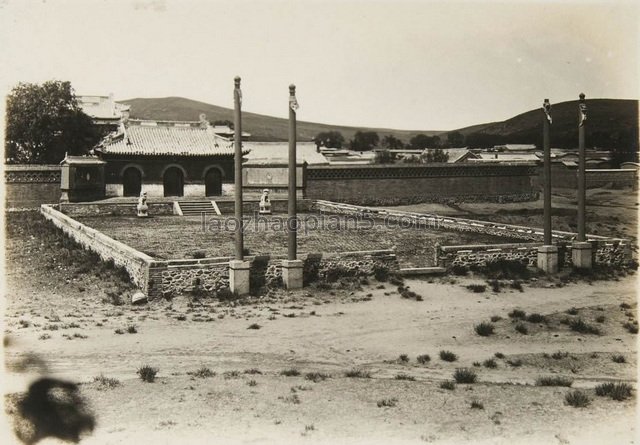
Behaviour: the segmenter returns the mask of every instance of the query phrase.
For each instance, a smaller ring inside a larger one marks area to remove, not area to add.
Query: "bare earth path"
[[[109,306],[89,298],[58,307],[17,294],[9,301],[7,320],[13,342],[6,352],[10,363],[30,352],[44,359],[53,375],[85,383],[82,389],[98,416],[98,429],[84,443],[412,443],[588,443],[633,443],[635,399],[620,402],[594,397],[591,406],[580,410],[563,404],[567,388],[530,386],[539,375],[568,375],[575,380],[573,387],[592,388],[596,383],[611,379],[634,382],[636,366],[636,337],[620,326],[625,319],[619,303],[635,303],[634,276],[619,281],[575,284],[556,289],[526,287],[524,292],[472,293],[461,285],[480,281],[469,277],[456,283],[412,281],[406,283],[425,298],[422,302],[402,299],[388,283],[384,289],[367,288],[352,295],[298,292],[278,302],[257,302],[249,306],[225,307],[212,303],[190,305],[186,298],[167,302],[154,302],[147,307]],[[516,333],[506,314],[514,308],[548,315],[573,307],[579,308],[588,319],[590,308],[601,307],[607,319],[602,336],[580,335],[565,329],[548,329],[525,336]],[[506,355],[496,369],[476,368],[480,384],[458,386],[453,392],[438,388],[441,381],[450,379],[456,367],[472,367],[472,363],[490,358],[497,351]],[[502,315],[493,337],[478,337],[472,327],[493,315]],[[158,380],[152,384],[140,382],[134,371],[144,363],[160,368]],[[101,374],[121,380],[122,386],[100,391],[92,378]],[[43,330],[53,312],[61,317],[60,324],[76,323],[79,327],[57,330]],[[372,379],[345,378],[344,372],[355,367],[371,372]],[[203,380],[186,375],[205,365],[218,374]],[[443,348],[457,353],[459,361],[447,364],[436,357]],[[316,384],[303,378],[313,370],[333,376]],[[571,357],[561,361],[540,358],[556,351],[570,351]],[[135,324],[139,333],[118,335],[113,330]],[[279,372],[292,367],[302,371],[299,377],[282,377]],[[396,407],[379,408],[376,401],[397,398]],[[618,364],[610,361],[612,353],[624,354],[628,363]],[[424,366],[415,362],[418,354],[429,354],[432,360]],[[505,360],[520,358],[525,362],[521,367],[510,367]],[[68,340],[61,335],[77,332],[89,338]],[[484,410],[469,409],[473,398],[484,403]],[[415,377],[415,381],[393,379],[399,372]],[[401,353],[411,357],[408,365],[396,360]],[[22,376],[12,375],[8,382],[17,385]],[[19,320],[29,320],[32,326],[21,328]],[[242,374],[253,367],[263,374]],[[247,329],[252,322],[261,325],[261,329]],[[47,340],[37,340],[44,332],[52,336]],[[207,315],[212,321],[196,322]]]

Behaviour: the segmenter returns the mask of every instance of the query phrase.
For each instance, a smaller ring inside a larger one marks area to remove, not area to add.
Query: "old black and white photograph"
[[[640,2],[627,0],[0,0],[0,136],[4,142],[1,241],[2,410],[0,443],[22,445],[239,444],[620,445],[638,444],[638,204],[640,64]]]

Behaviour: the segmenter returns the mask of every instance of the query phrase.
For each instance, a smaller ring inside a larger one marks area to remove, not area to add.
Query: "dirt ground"
[[[458,245],[462,244],[523,242],[507,238],[487,235],[409,227],[402,227],[395,223],[386,225],[379,221],[361,221],[356,229],[354,221],[341,218],[338,223],[331,219],[336,215],[302,214],[301,218],[302,224],[298,231],[299,253],[344,252],[395,248],[402,267],[421,267],[435,265],[435,245]],[[199,217],[159,216],[142,220],[136,217],[109,216],[78,218],[81,222],[102,232],[153,257],[165,259],[192,258],[196,252],[209,257],[233,256],[234,251],[234,230],[233,220],[225,216],[207,216],[204,220]],[[244,230],[245,245],[250,254],[277,254],[286,255],[287,250],[286,214],[266,217],[266,222],[257,222],[253,218]]]
[[[4,318],[6,371],[2,379],[6,393],[6,421],[12,422],[17,397],[35,377],[46,375],[80,383],[80,391],[96,418],[97,428],[81,442],[88,444],[152,443],[157,444],[401,443],[466,444],[637,444],[637,336],[623,326],[637,320],[637,274],[623,274],[606,281],[549,279],[542,277],[524,282],[522,290],[506,280],[498,293],[480,275],[405,280],[405,284],[422,297],[422,301],[402,298],[396,285],[371,280],[355,287],[274,292],[264,297],[231,302],[182,296],[135,306],[129,303],[114,305],[108,295],[116,291],[125,295],[132,290],[119,274],[73,249],[36,214],[8,215],[7,238],[7,275]],[[621,402],[595,395],[595,386],[605,382],[630,383],[633,396]],[[458,383],[453,390],[439,387],[444,382],[452,382],[456,368],[470,368],[477,374],[477,384]],[[567,405],[564,396],[578,389],[588,395],[591,404],[581,409]],[[573,387],[535,385],[537,378],[550,376],[570,378]],[[142,382],[136,371],[145,364],[159,369],[155,383]],[[578,318],[599,329],[600,335],[574,332],[569,325]],[[515,309],[544,316],[544,321],[518,321],[508,315]],[[474,327],[493,318],[494,335],[478,336]],[[442,361],[440,350],[457,354],[456,362]],[[116,379],[112,388],[93,380],[99,376]],[[472,292],[467,285],[487,285],[482,292]],[[283,370],[299,370],[298,376],[282,375]],[[431,359],[420,364],[418,357],[427,353]],[[527,334],[515,330],[521,324],[527,328]],[[345,375],[359,369],[360,377]],[[206,378],[203,367],[215,374]],[[496,368],[484,363],[493,358]],[[9,435],[3,444],[16,441]],[[53,439],[41,443],[62,443]]]

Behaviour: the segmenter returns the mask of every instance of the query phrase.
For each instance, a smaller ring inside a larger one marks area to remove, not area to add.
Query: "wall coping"
[[[61,166],[54,164],[5,164],[3,167],[4,171],[61,171]]]
[[[53,208],[53,206],[49,204],[41,204],[41,212],[53,218],[63,222],[73,229],[82,231],[88,236],[93,238],[111,247],[122,251],[138,260],[148,263],[154,261],[154,258],[108,236],[97,230],[85,225],[78,221]]]

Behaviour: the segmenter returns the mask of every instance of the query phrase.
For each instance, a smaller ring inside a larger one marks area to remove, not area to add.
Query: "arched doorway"
[[[123,196],[128,197],[135,196],[139,196],[141,192],[142,182],[142,176],[140,170],[134,167],[129,167],[124,170],[122,177],[123,189]]]
[[[163,177],[164,195],[165,197],[172,196],[183,196],[184,188],[184,176],[182,170],[176,167],[168,167],[164,173]]]
[[[220,196],[222,193],[222,176],[220,170],[212,166],[207,172],[205,176],[205,196]]]

